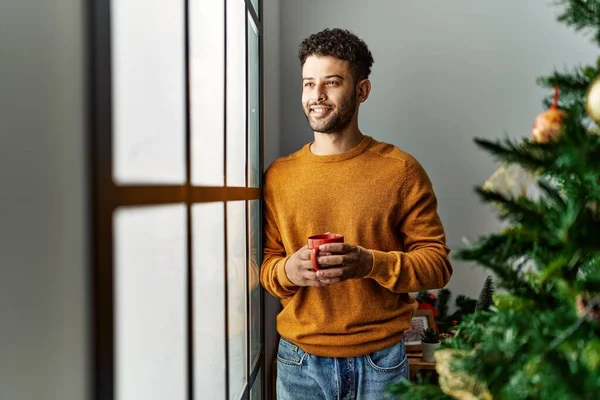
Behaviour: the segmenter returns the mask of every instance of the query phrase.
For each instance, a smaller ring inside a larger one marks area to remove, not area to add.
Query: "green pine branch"
[[[577,109],[580,113],[584,111],[584,107],[586,95],[589,85],[600,72],[597,66],[581,66],[570,72],[561,72],[555,71],[551,76],[546,76],[538,77],[537,82],[538,85],[549,89],[559,88],[558,105],[559,108],[565,110]],[[548,109],[554,102],[554,95],[549,95],[542,100],[544,109]]]
[[[561,239],[557,230],[560,226],[559,220],[566,207],[563,201],[558,199],[554,196],[535,201],[523,196],[516,198],[509,198],[499,193],[487,189],[477,188],[476,191],[484,202],[493,203],[499,206],[499,216],[502,220],[506,220],[515,224],[527,226],[529,231],[533,231],[536,237],[529,237],[529,241],[533,240],[537,242],[541,239],[545,241],[550,245],[556,245]]]
[[[598,68],[591,66],[581,66],[569,72],[561,72],[555,71],[552,75],[539,77],[537,79],[537,84],[548,89],[553,89],[558,86],[560,90],[559,95],[559,102],[561,97],[564,93],[575,92],[581,94],[585,94],[591,82],[598,74]]]
[[[600,293],[600,252],[596,252],[586,255],[582,260],[579,269],[580,273],[574,285],[574,290],[580,293]]]
[[[563,11],[558,17],[558,21],[563,23],[571,27],[576,31],[581,31],[591,33],[594,41],[598,44],[600,44],[600,32],[599,28],[600,24],[600,2],[593,0],[561,0],[557,3],[566,5]]]
[[[540,398],[544,399],[563,398],[581,398],[582,388],[599,387],[594,375],[585,370],[573,371],[576,362],[573,358],[575,349],[582,342],[588,322],[578,323],[578,317],[569,304],[561,304],[552,309],[540,310],[537,305],[542,301],[528,301],[516,296],[502,295],[497,308],[494,312],[482,312],[466,317],[456,338],[449,342],[450,347],[468,350],[469,354],[459,359],[453,369],[477,378],[486,384],[495,397],[502,399],[525,398]],[[553,392],[568,394],[572,397],[539,396],[540,385],[545,388],[553,385]],[[553,383],[545,381],[554,375],[552,368],[558,364],[572,370],[563,372]],[[567,377],[581,381],[579,387],[565,386],[563,379]],[[558,337],[562,338],[558,346],[552,347],[548,345]],[[573,325],[581,328],[572,330]]]
[[[391,385],[389,391],[391,395],[397,396],[403,400],[453,400],[453,398],[442,392],[439,386],[427,383],[424,379],[419,376],[418,380],[416,382],[404,381]]]
[[[566,210],[567,206],[565,199],[559,189],[551,184],[551,183],[543,179],[539,179],[537,183],[539,187],[542,191],[547,199],[555,206],[560,208],[560,210]]]
[[[477,146],[490,153],[498,160],[510,163],[518,163],[524,168],[535,173],[541,170],[551,168],[554,162],[553,155],[553,150],[556,146],[556,143],[542,144],[526,141],[522,141],[518,143],[510,139],[498,140],[493,141],[476,137],[474,140]]]

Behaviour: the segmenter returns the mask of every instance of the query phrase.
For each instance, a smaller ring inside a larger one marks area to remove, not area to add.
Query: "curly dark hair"
[[[331,56],[339,59],[348,61],[353,76],[356,81],[368,78],[374,61],[372,55],[365,42],[348,30],[336,28],[332,29],[327,29],[311,35],[302,41],[299,47],[299,58],[303,66],[307,58],[312,55],[321,56]]]

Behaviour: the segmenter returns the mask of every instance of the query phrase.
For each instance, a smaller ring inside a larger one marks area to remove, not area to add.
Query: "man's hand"
[[[328,243],[320,246],[318,264],[323,268],[316,272],[316,277],[324,284],[330,284],[349,279],[359,279],[365,277],[371,270],[373,266],[373,252],[360,246],[343,243]]]
[[[307,245],[306,245],[290,256],[285,265],[285,271],[288,278],[291,282],[298,286],[313,286],[318,287],[327,286],[328,284],[319,280],[315,271],[313,270],[311,260],[312,250],[308,249]],[[320,254],[330,254],[326,253],[320,252]]]

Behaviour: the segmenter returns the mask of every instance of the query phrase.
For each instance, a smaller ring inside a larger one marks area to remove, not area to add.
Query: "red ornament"
[[[458,324],[458,321],[456,320],[452,320],[452,322],[451,322],[453,326],[454,326]]]
[[[420,303],[418,307],[418,309],[422,309],[431,310],[435,318],[437,315],[437,310],[435,307],[428,303]]]
[[[433,294],[429,294],[429,296],[428,296],[431,301],[432,299],[432,301],[436,299],[436,296]]]
[[[532,134],[533,140],[539,143],[547,143],[559,135],[562,126],[562,122],[567,115],[565,111],[558,109],[558,86],[555,90],[553,103],[550,109],[540,114],[535,118],[532,130]]]

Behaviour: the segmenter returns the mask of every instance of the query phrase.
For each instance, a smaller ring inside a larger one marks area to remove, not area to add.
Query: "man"
[[[347,30],[328,29],[306,38],[300,45],[303,85],[302,103],[306,117],[314,133],[314,140],[292,155],[275,161],[266,172],[264,189],[265,215],[264,260],[261,271],[261,283],[269,293],[281,299],[283,309],[276,319],[281,338],[278,353],[277,378],[277,400],[328,399],[382,399],[388,384],[409,377],[403,338],[417,304],[408,292],[445,287],[452,273],[444,233],[431,183],[421,165],[410,155],[389,144],[379,142],[361,132],[358,125],[359,105],[367,100],[371,87],[369,76],[373,58],[365,43]],[[308,236],[327,232],[344,234],[345,243],[321,245],[318,258],[319,270],[312,270],[311,252],[306,245]]]

